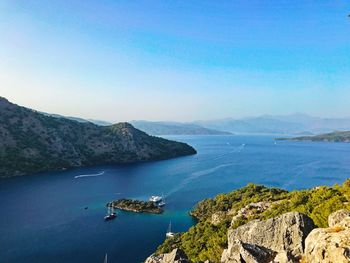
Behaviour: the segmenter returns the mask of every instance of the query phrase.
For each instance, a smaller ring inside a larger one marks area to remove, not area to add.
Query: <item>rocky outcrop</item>
[[[237,211],[237,212],[234,216],[231,221],[231,226],[234,226],[237,220],[238,221],[242,219],[242,218],[246,219],[252,216],[254,216],[254,214],[261,213],[270,208],[272,204],[270,202],[266,202],[262,201],[263,202],[251,203]],[[232,214],[232,211],[229,212]]]
[[[225,217],[226,217],[227,213],[223,211],[218,211],[220,212],[213,213],[211,217],[211,223],[214,225],[219,225]]]
[[[350,217],[350,211],[346,209],[342,209],[337,211],[329,215],[328,220],[328,226],[331,227],[332,227],[338,224],[344,219],[348,217]]]
[[[346,210],[340,210],[333,213],[328,217],[329,227],[327,228],[319,228],[315,229],[310,233],[306,239],[305,244],[305,254],[303,260],[308,263],[335,263],[346,263],[350,262],[350,211]]]
[[[191,262],[186,255],[181,249],[174,249],[172,252],[164,254],[158,255],[152,255],[146,259],[145,263],[191,263]]]
[[[272,261],[275,257],[277,253],[276,252],[263,247],[252,244],[245,243],[239,240],[235,240],[223,254],[221,260],[222,262],[239,263],[243,262],[258,263],[267,263]]]
[[[307,236],[315,226],[312,220],[307,216],[303,214],[295,212],[289,212],[278,217],[262,221],[254,220],[246,224],[228,232],[228,247],[222,254],[221,262],[225,263],[242,262],[269,262],[273,260],[273,262],[298,262],[302,256],[304,251],[304,241]]]
[[[273,204],[277,203],[278,202],[273,202],[275,203],[260,201],[262,202],[250,203],[242,208],[237,211],[237,210],[233,209],[226,211],[219,211],[212,214],[211,218],[211,222],[213,225],[217,225],[221,223],[225,218],[229,216],[233,216],[231,223],[232,227],[234,225],[236,221],[238,221],[242,219],[246,219],[255,215],[261,213],[270,208]]]

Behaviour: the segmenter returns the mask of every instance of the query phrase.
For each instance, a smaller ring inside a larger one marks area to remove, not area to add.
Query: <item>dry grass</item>
[[[346,229],[345,228],[340,226],[336,226],[332,227],[328,229],[327,230],[328,233],[337,233],[342,231]]]

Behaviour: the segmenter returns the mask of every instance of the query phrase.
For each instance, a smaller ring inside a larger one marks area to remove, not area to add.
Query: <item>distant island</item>
[[[106,126],[98,126],[89,122],[84,123],[64,118],[59,118],[45,115],[34,110],[19,106],[10,102],[0,96],[0,177],[5,177],[32,174],[39,172],[64,169],[74,167],[135,162],[167,159],[196,153],[195,149],[187,144],[147,135],[147,134],[135,128],[130,123],[122,123]]]
[[[339,131],[337,132],[328,133],[312,136],[305,136],[289,138],[278,138],[275,140],[281,140],[300,141],[314,141],[333,142],[350,142],[350,131]]]
[[[139,213],[150,213],[159,214],[163,212],[163,209],[158,206],[153,202],[149,201],[144,201],[129,199],[120,199],[111,202],[107,204],[107,207],[111,207],[127,211]]]
[[[137,128],[151,135],[230,135],[233,133],[212,129],[206,128],[196,124],[191,123],[169,122],[165,122],[159,121],[161,122],[143,121],[131,121],[131,124]]]

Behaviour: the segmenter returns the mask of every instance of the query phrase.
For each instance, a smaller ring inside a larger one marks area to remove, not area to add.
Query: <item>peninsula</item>
[[[59,118],[48,116],[37,111],[16,105],[4,98],[0,97],[0,177],[5,177],[30,174],[47,171],[58,170],[75,167],[136,162],[167,159],[182,156],[195,154],[197,150],[186,144],[152,136],[135,128],[130,123],[119,123],[107,126],[99,126],[88,122],[84,123],[64,118]]]
[[[335,132],[322,134],[311,136],[303,136],[291,138],[278,138],[275,140],[281,140],[300,141],[314,141],[333,142],[350,142],[350,131],[337,131]]]

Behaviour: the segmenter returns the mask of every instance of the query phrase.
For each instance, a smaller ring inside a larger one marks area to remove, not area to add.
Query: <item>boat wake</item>
[[[311,161],[313,162],[309,162],[298,165],[292,169],[292,171],[296,171],[292,173],[294,173],[293,179],[288,180],[282,187],[284,189],[288,189],[289,187],[297,182],[297,178],[299,178],[305,176],[311,176],[315,174],[315,169],[318,167],[316,166],[322,162],[320,161]]]
[[[247,144],[242,143],[244,144],[239,145],[241,146],[236,147],[232,147],[232,150],[226,153],[220,155],[213,159],[213,160],[217,160],[225,157],[231,154],[236,153],[241,153],[244,149],[246,145]]]
[[[178,191],[183,188],[187,185],[192,181],[202,176],[204,176],[213,173],[222,168],[232,166],[237,164],[235,163],[228,163],[226,164],[222,164],[208,169],[202,170],[195,172],[191,173],[190,176],[185,179],[176,187],[166,194],[166,196],[168,196]]]
[[[235,165],[237,163],[226,163],[228,164],[223,164],[216,166],[215,167],[203,170],[191,173],[191,175],[185,180],[192,180],[197,178],[201,176],[210,174],[222,168]]]
[[[96,177],[104,174],[105,172],[104,171],[94,174],[86,174],[74,176],[75,179],[79,178],[90,177]]]

